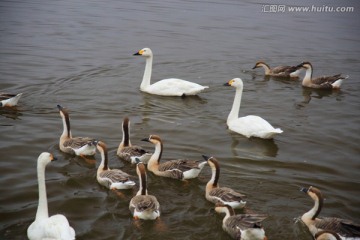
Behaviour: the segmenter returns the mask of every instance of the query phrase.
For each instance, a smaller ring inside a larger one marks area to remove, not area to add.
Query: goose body
[[[323,230],[318,232],[314,235],[315,240],[341,240],[341,237],[335,232],[327,230]]]
[[[157,219],[160,215],[160,205],[156,197],[152,195],[148,195],[147,188],[147,182],[146,167],[140,160],[137,164],[136,171],[139,178],[140,188],[136,195],[131,200],[129,204],[129,208],[132,213],[134,218],[137,219],[149,220],[153,220]]]
[[[207,161],[184,160],[184,159],[165,161],[167,162],[160,163],[161,158],[163,149],[163,143],[160,137],[156,135],[150,135],[149,138],[142,139],[142,141],[152,142],[155,146],[155,150],[149,161],[147,165],[148,170],[159,176],[172,178],[182,180],[196,178],[200,173]]]
[[[153,54],[150,48],[143,48],[133,55],[140,55],[146,57],[146,64],[142,82],[140,88],[141,91],[151,94],[166,96],[179,96],[196,95],[201,92],[209,86],[204,86],[188,81],[174,78],[164,79],[152,84],[150,84],[152,69]]]
[[[47,197],[45,179],[45,169],[47,164],[56,159],[52,154],[46,152],[40,153],[37,163],[37,173],[38,177],[39,197],[39,201],[35,221],[28,227],[27,231],[27,235],[30,240],[54,239],[61,240],[68,240],[75,239],[75,232],[73,228],[69,225],[67,218],[63,215],[59,214],[49,217],[48,210]]]
[[[318,214],[319,215],[322,209],[323,203],[323,198],[322,194],[320,190],[312,186],[308,188],[302,188],[301,191],[306,193],[314,200],[314,205],[312,209],[302,215],[301,219],[305,224],[308,228],[310,232],[314,237],[319,232],[324,230],[328,231],[332,231],[339,235],[343,239],[356,239],[360,240],[360,225],[355,223],[351,221],[338,218],[329,217],[325,218],[318,218]]]
[[[22,95],[22,93],[17,94],[1,93],[0,94],[0,107],[11,107],[16,106],[18,102]]]
[[[311,63],[309,62],[304,62],[297,66],[307,69],[304,77],[302,81],[302,86],[311,88],[322,89],[339,89],[344,81],[349,76],[345,77],[341,76],[341,74],[339,74],[331,76],[324,76],[316,78],[312,78],[313,72],[313,67]]]
[[[209,166],[211,167],[212,173],[211,179],[209,181],[206,186],[206,191],[205,196],[207,200],[213,203],[218,204],[228,205],[235,209],[244,207],[247,202],[243,200],[245,195],[239,193],[230,188],[224,187],[219,187],[218,182],[220,175],[220,167],[218,161],[213,157],[208,157],[203,154],[204,159],[208,162]]]
[[[131,180],[129,175],[121,170],[119,169],[110,169],[108,166],[108,153],[106,144],[100,141],[97,144],[97,148],[101,155],[101,159],[102,159],[97,171],[97,181],[98,181],[100,185],[104,186],[107,188],[112,190],[117,189],[130,189],[134,187],[135,186],[135,182]]]
[[[130,162],[134,164],[136,163],[136,158],[139,158],[141,162],[147,163],[149,160],[152,154],[150,153],[140,146],[132,145],[130,139],[130,121],[128,117],[125,117],[122,124],[122,128],[123,134],[121,143],[120,143],[117,151],[117,155],[123,160]]]
[[[270,66],[264,62],[260,61],[255,64],[255,65],[252,69],[263,67],[265,71],[265,75],[268,76],[280,77],[293,78],[298,78],[301,71],[301,67],[295,66],[279,66],[272,68],[268,67]]]
[[[70,120],[68,111],[66,109],[59,105],[57,105],[58,108],[60,112],[60,116],[62,117],[63,125],[63,132],[61,136],[60,135],[59,146],[60,150],[65,153],[74,154],[78,156],[90,156],[95,155],[96,151],[96,140],[92,138],[84,137],[72,137],[72,134],[70,128]]]
[[[227,124],[230,130],[236,132],[245,136],[249,138],[252,137],[256,137],[265,139],[269,139],[273,138],[277,134],[284,132],[279,128],[275,128],[268,122],[264,119],[258,116],[253,115],[249,115],[244,117],[239,117],[239,112],[240,108],[243,89],[243,81],[239,78],[235,78],[226,83],[225,82],[225,86],[231,86],[236,88],[236,92],[232,108],[228,116],[227,120]]]
[[[264,229],[261,227],[261,222],[268,217],[263,214],[241,214],[235,215],[234,209],[227,205],[217,205],[214,210],[219,213],[225,213],[225,216],[223,220],[222,226],[223,230],[229,234],[233,239],[242,240],[267,240]]]

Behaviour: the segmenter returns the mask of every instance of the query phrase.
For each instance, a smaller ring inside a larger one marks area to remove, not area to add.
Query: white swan
[[[172,78],[166,79],[161,80],[153,84],[150,84],[152,69],[153,54],[150,48],[143,48],[133,55],[140,55],[146,57],[146,64],[142,82],[140,86],[140,90],[152,94],[166,96],[180,96],[195,95],[199,93],[209,86],[203,86],[196,83],[190,82],[185,80]]]
[[[31,224],[27,230],[27,235],[30,240],[51,239],[66,240],[75,239],[75,233],[74,229],[70,226],[68,221],[64,215],[59,214],[49,217],[48,212],[47,197],[46,193],[45,176],[45,168],[47,164],[56,159],[53,155],[47,152],[42,152],[38,158],[37,165],[38,184],[39,190],[39,201],[35,221]]]
[[[250,115],[243,117],[238,118],[240,108],[243,89],[243,81],[239,78],[235,78],[224,84],[226,86],[231,86],[236,88],[236,92],[232,108],[228,116],[227,120],[227,124],[230,130],[234,131],[247,137],[257,137],[267,139],[273,138],[274,135],[284,132],[281,129],[277,128],[276,129],[269,123],[264,119],[258,116]]]

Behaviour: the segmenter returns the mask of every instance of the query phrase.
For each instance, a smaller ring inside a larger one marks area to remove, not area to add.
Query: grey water
[[[205,186],[212,173],[207,165],[198,178],[187,182],[161,178],[149,173],[149,192],[157,197],[161,205],[160,221],[134,222],[128,208],[129,201],[137,190],[112,192],[102,187],[96,182],[96,170],[100,160],[99,154],[91,161],[61,153],[58,146],[62,123],[56,104],[69,108],[73,135],[94,137],[107,143],[109,149],[110,167],[122,169],[136,178],[135,167],[116,158],[116,150],[122,138],[121,123],[125,115],[131,119],[131,143],[138,144],[153,152],[153,146],[139,140],[153,134],[159,135],[164,141],[163,160],[182,158],[202,160],[201,154],[217,157],[221,165],[220,185],[230,187],[247,195],[247,207],[255,212],[269,214],[263,225],[269,239],[312,239],[305,226],[296,220],[313,206],[312,200],[300,191],[300,187],[317,186],[325,196],[325,204],[321,216],[334,216],[360,222],[359,103],[360,26],[359,3],[355,1],[284,1],[273,2],[226,0],[98,1],[72,0],[49,1],[39,0],[0,1],[0,92],[24,93],[18,107],[0,110],[0,239],[27,239],[26,230],[35,217],[38,198],[36,171],[36,159],[42,151],[52,152],[59,160],[46,166],[46,180],[49,214],[65,214],[76,233],[77,239],[231,239],[221,228],[222,217],[214,211],[214,205],[205,200]],[[248,138],[229,131],[226,126],[226,118],[232,106],[235,90],[222,84],[235,77],[243,78],[244,90],[240,115],[259,115],[285,132],[271,140]],[[306,60],[314,65],[314,76],[342,73],[349,76],[338,91],[317,91],[301,87],[302,74],[299,80],[282,79],[265,77],[262,69],[251,70],[259,59],[271,65],[296,65]],[[144,47],[150,47],[154,53],[152,82],[171,77],[189,80],[210,87],[197,97],[161,97],[144,93],[139,90],[146,60],[133,54]],[[313,6],[354,7],[353,12],[290,12],[289,6]]]

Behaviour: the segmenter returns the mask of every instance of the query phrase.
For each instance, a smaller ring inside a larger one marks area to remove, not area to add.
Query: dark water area
[[[116,151],[122,137],[121,122],[126,115],[131,119],[131,141],[153,151],[153,146],[139,141],[153,133],[161,136],[164,142],[163,160],[182,158],[202,160],[201,154],[215,156],[221,164],[220,185],[230,187],[247,195],[247,207],[253,211],[270,215],[263,223],[268,239],[312,239],[306,228],[296,219],[313,206],[311,199],[299,191],[300,187],[313,185],[321,189],[326,199],[321,216],[334,216],[360,222],[360,188],[359,137],[360,129],[359,68],[360,4],[356,1],[280,1],[276,3],[277,12],[270,12],[270,3],[231,0],[219,1],[104,1],[0,1],[0,92],[24,93],[15,109],[0,109],[0,239],[27,239],[26,230],[35,217],[38,200],[36,161],[41,152],[50,151],[60,159],[46,167],[46,183],[50,216],[59,212],[65,215],[76,232],[77,239],[231,239],[221,228],[222,216],[214,212],[214,206],[205,200],[205,186],[211,175],[210,167],[206,166],[198,178],[186,183],[157,177],[148,172],[149,192],[157,197],[161,206],[161,219],[157,222],[134,222],[128,208],[129,201],[138,189],[122,191],[120,195],[101,187],[96,181],[96,170],[100,160],[100,154],[95,155],[96,163],[59,152],[58,141],[63,128],[56,105],[60,104],[70,110],[73,136],[93,136],[108,143],[110,165],[136,176],[135,167],[117,158]],[[235,89],[222,86],[226,81],[239,76],[245,82],[240,115],[259,115],[285,132],[271,140],[247,138],[227,130],[226,119],[232,105]],[[262,69],[251,69],[259,59],[271,65],[296,65],[306,60],[312,62],[315,76],[338,74],[349,75],[339,91],[321,91],[302,88],[300,80],[266,78]],[[131,55],[144,47],[150,47],[154,53],[152,82],[171,77],[189,80],[210,87],[197,97],[183,98],[154,96],[139,91],[145,65],[145,59]],[[327,6],[354,7],[353,12],[290,12],[289,6]],[[284,13],[277,9],[279,5],[286,7]]]

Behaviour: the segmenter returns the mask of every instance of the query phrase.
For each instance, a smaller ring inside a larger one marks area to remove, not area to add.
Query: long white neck
[[[319,202],[319,199],[317,199],[313,202],[315,202],[313,208],[309,210],[309,211],[304,214],[303,213],[302,219],[310,219],[314,220],[317,217],[321,210]]]
[[[307,70],[306,68],[306,72],[304,78],[302,82],[303,85],[307,86],[311,84],[312,74],[312,70],[313,72],[312,68],[308,68]]]
[[[234,99],[233,105],[231,110],[229,114],[227,119],[227,123],[231,123],[230,122],[237,119],[239,115],[240,108],[242,96],[242,88],[236,88],[236,93]]]
[[[209,191],[210,190],[214,188],[219,187],[218,185],[218,181],[220,172],[220,169],[216,169],[216,167],[211,167],[212,173],[211,179],[208,182],[206,187]]]
[[[158,171],[159,162],[162,154],[162,149],[163,147],[161,142],[157,142],[155,145],[155,150],[148,163],[148,169],[152,171]]]
[[[139,89],[144,90],[150,86],[150,83],[152,71],[152,66],[153,56],[148,56],[150,57],[146,57],[146,62],[145,69],[142,82]]]
[[[47,218],[49,217],[48,212],[47,197],[45,181],[45,170],[46,164],[42,163],[38,163],[37,168],[38,181],[39,195],[39,200],[38,207],[36,215],[36,220]]]
[[[67,117],[62,117],[63,127],[63,132],[61,136],[61,138],[72,138],[72,136],[70,128],[70,122],[69,118],[67,121],[66,118]],[[68,120],[68,124],[67,122]],[[69,127],[68,125],[69,123]]]

